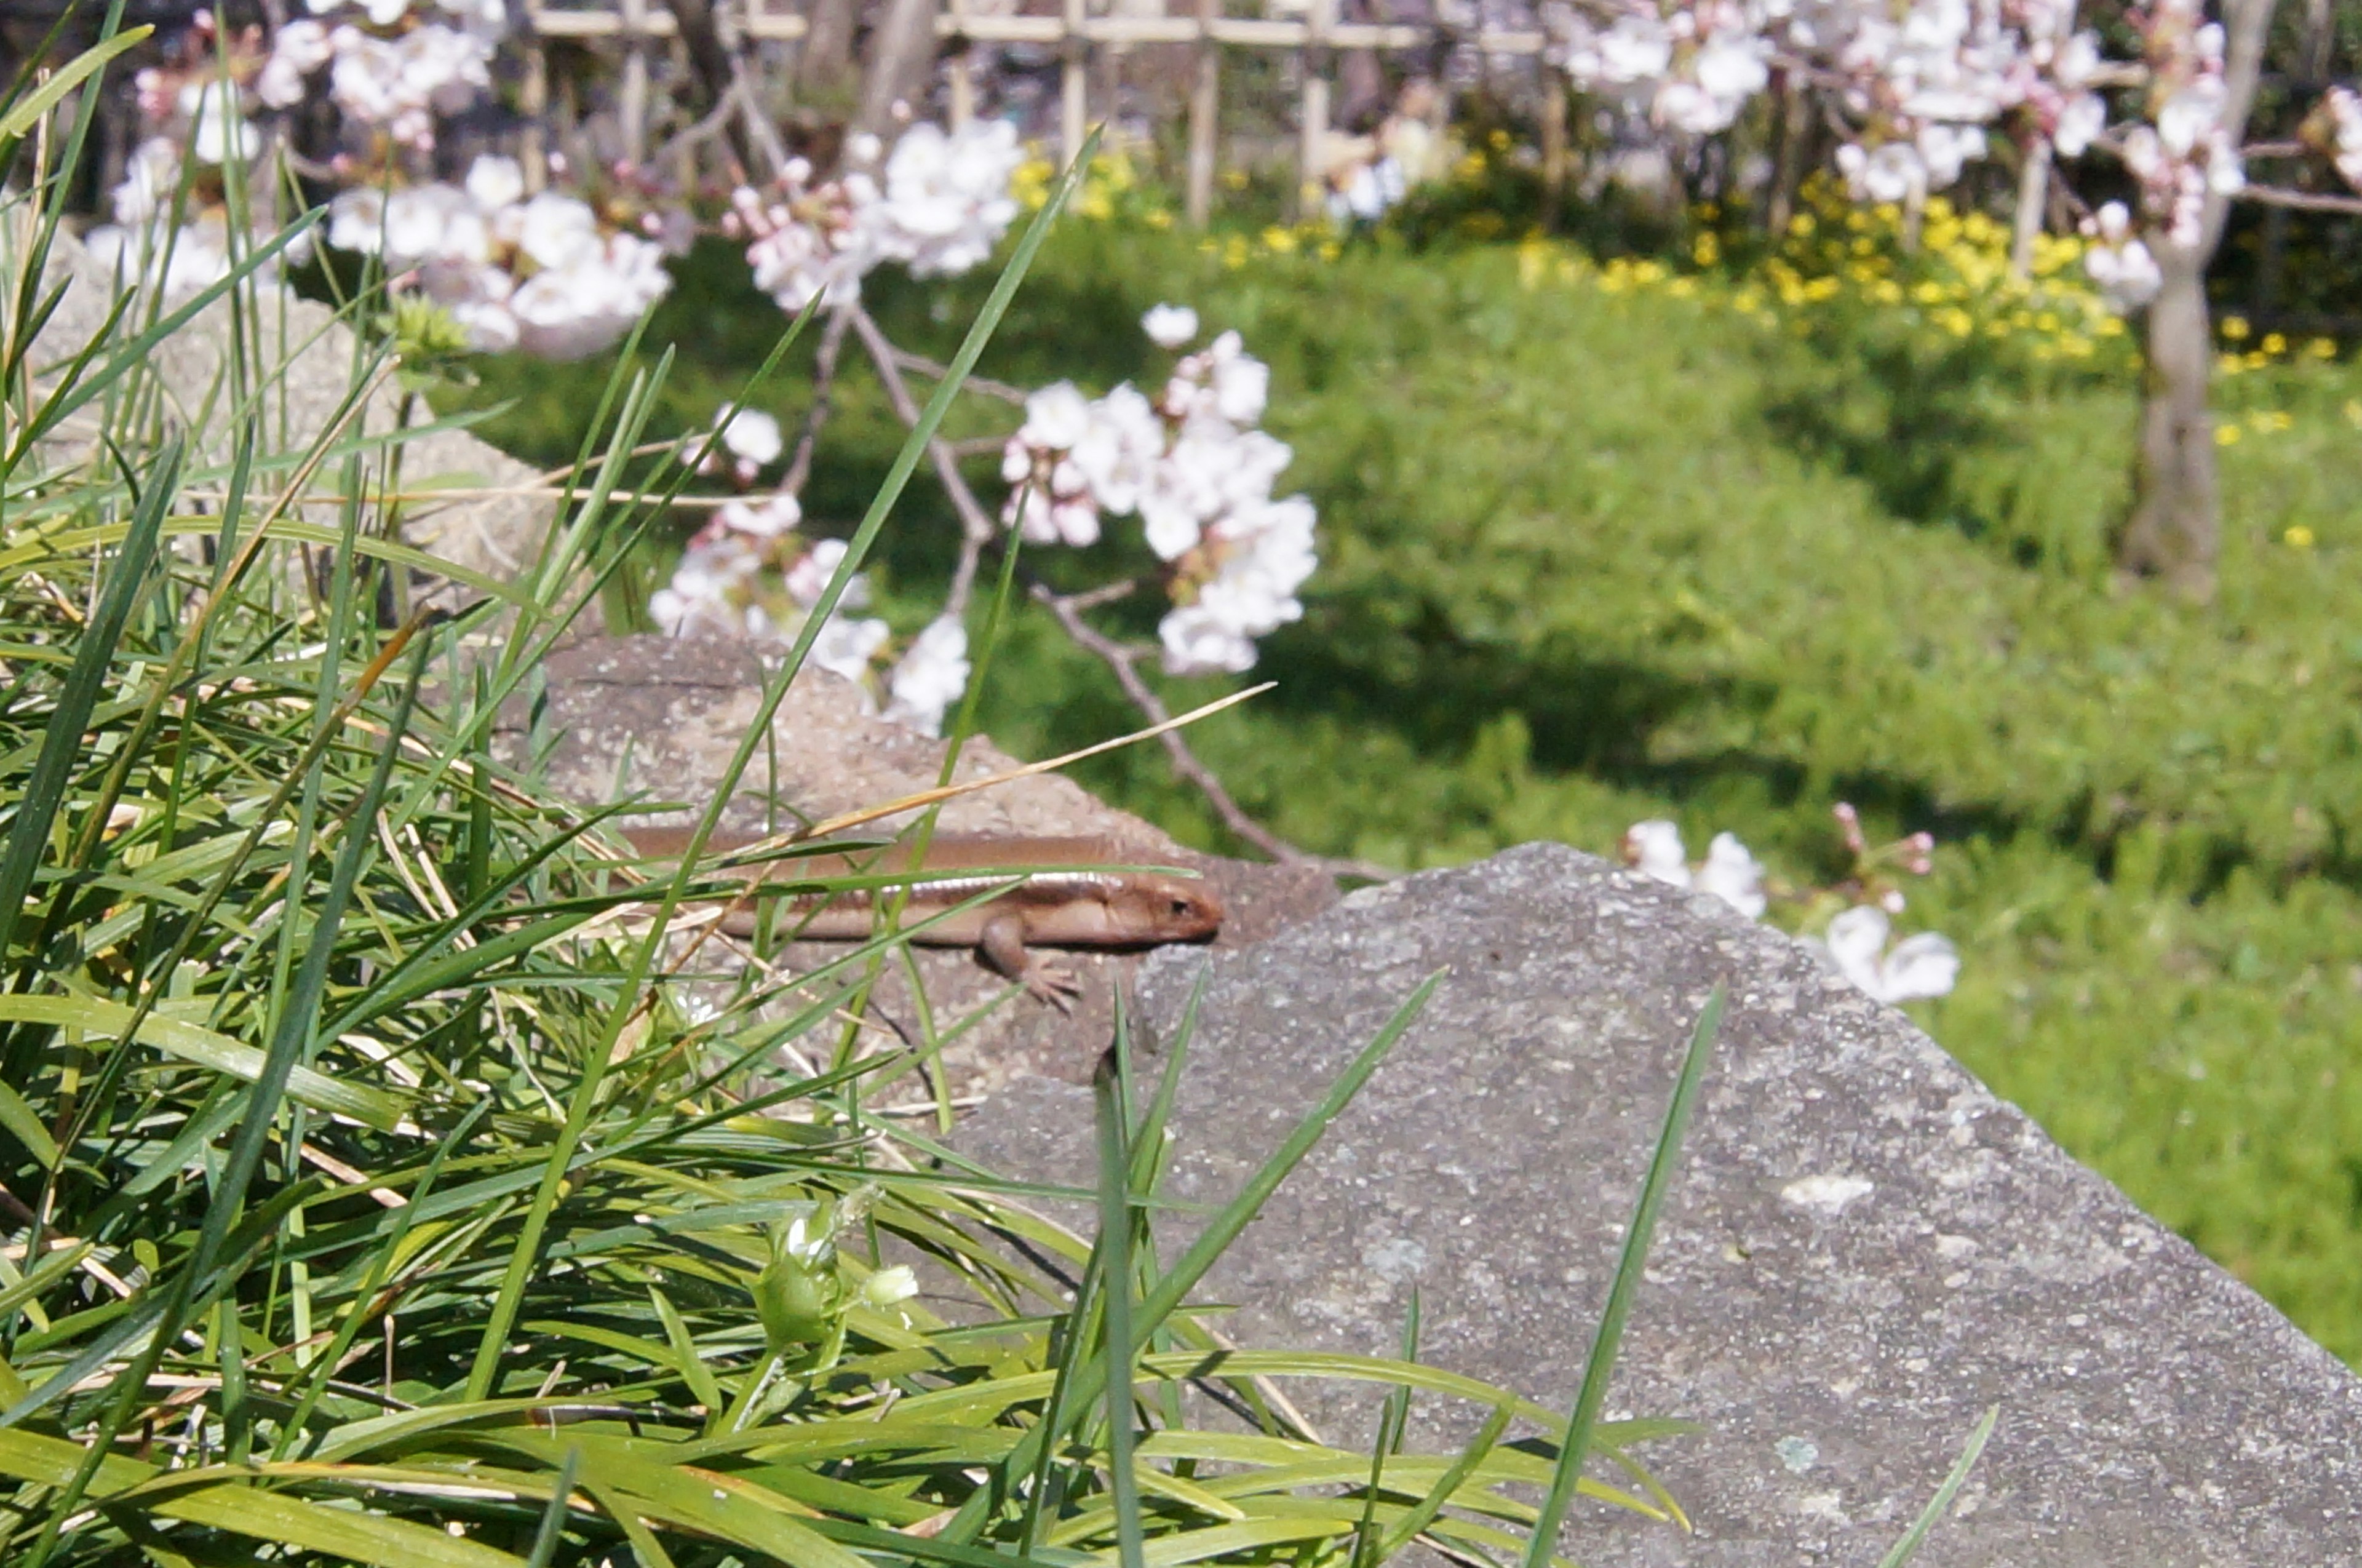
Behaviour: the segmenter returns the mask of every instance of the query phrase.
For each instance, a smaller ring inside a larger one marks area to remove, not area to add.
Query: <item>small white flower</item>
[[[821,539],[786,571],[784,582],[791,600],[806,610],[816,605],[849,548],[843,539]],[[856,573],[850,579],[839,601],[840,610],[861,610],[870,603],[866,575]]]
[[[796,497],[783,491],[758,500],[733,499],[719,510],[718,520],[723,527],[754,538],[773,539],[791,531],[800,523],[800,508]]]
[[[1743,843],[1731,834],[1724,831],[1713,838],[1705,863],[1694,877],[1696,889],[1716,896],[1749,919],[1760,918],[1768,904],[1762,888],[1763,867]]]
[[[760,468],[778,460],[784,451],[783,435],[778,420],[767,412],[725,405],[717,417],[723,446],[735,457]]]
[[[890,638],[890,630],[884,621],[872,618],[854,619],[840,615],[829,619],[812,644],[808,656],[809,664],[835,673],[857,685],[863,682],[876,656]]]
[[[889,701],[884,714],[929,736],[939,735],[947,712],[965,693],[971,672],[966,631],[958,620],[945,615],[933,622],[920,634],[889,677]]]
[[[1185,305],[1159,304],[1147,312],[1142,320],[1142,327],[1148,337],[1160,347],[1168,349],[1178,348],[1195,337],[1198,329],[1198,317],[1194,309]]]
[[[524,198],[524,185],[523,169],[515,159],[491,154],[479,155],[471,164],[465,182],[466,193],[481,212],[491,213],[516,204]]]
[[[1863,904],[1843,911],[1831,922],[1823,945],[1841,974],[1875,1000],[1891,1004],[1945,996],[1954,988],[1960,966],[1957,950],[1948,939],[1934,932],[1915,934],[1886,950],[1892,925],[1887,912],[1874,906]]]
[[[1684,845],[1676,824],[1668,820],[1653,819],[1632,824],[1623,838],[1623,852],[1626,862],[1643,876],[1685,889],[1693,885]]]

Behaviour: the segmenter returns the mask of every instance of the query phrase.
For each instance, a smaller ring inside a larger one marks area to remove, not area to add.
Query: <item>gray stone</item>
[[[1693,1417],[1705,1430],[1641,1451],[1695,1520],[1695,1534],[1578,1503],[1565,1548],[1587,1565],[1873,1563],[1924,1505],[1988,1404],[2003,1414],[1981,1466],[1916,1562],[1932,1568],[2109,1564],[2274,1568],[2362,1562],[2362,1383],[2246,1287],[2158,1225],[1971,1077],[1898,1013],[1868,1002],[1782,934],[1562,846],[1528,845],[1485,863],[1354,893],[1330,913],[1251,950],[1217,956],[1181,1091],[1171,1196],[1198,1204],[1226,1198],[1426,974],[1449,967],[1440,989],[1376,1077],[1199,1292],[1242,1308],[1228,1331],[1243,1341],[1392,1353],[1412,1286],[1424,1299],[1427,1359],[1568,1407],[1691,1021],[1717,979],[1729,983],[1729,1010],[1608,1400],[1611,1412]],[[963,1146],[1010,1175],[1076,1181],[1089,1171],[1089,1102],[1081,1090],[1036,1083],[987,1104]],[[1170,954],[1142,977],[1142,1012],[1152,1032],[1168,1036],[1204,958]],[[1291,1388],[1333,1439],[1367,1431],[1370,1393]],[[1438,1407],[1423,1413],[1425,1442],[1449,1442],[1474,1421]]]

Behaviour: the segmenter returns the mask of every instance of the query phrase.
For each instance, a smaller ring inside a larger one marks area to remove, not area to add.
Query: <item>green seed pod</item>
[[[820,1342],[832,1331],[843,1309],[842,1289],[833,1260],[813,1264],[791,1254],[781,1254],[765,1267],[756,1283],[753,1296],[771,1349],[775,1352],[795,1345]]]

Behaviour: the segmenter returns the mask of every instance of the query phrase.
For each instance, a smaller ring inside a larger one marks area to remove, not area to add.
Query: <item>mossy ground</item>
[[[1947,344],[1865,305],[1809,315],[1733,304],[1749,282],[1707,274],[1683,290],[1606,285],[1595,268],[1539,269],[1514,247],[1244,254],[1173,233],[1085,223],[1055,238],[981,370],[1021,385],[1069,375],[1095,390],[1153,369],[1136,319],[1158,299],[1186,300],[1275,365],[1271,426],[1297,447],[1286,481],[1319,503],[1324,548],[1302,623],[1268,640],[1259,668],[1279,689],[1198,729],[1194,744],[1258,817],[1306,846],[1411,867],[1452,863],[1540,836],[1610,853],[1626,824],[1649,814],[1678,818],[1694,845],[1727,827],[1798,883],[1840,869],[1830,804],[1851,800],[1875,831],[1933,830],[1943,845],[1903,924],[1950,933],[1966,958],[1958,993],[1914,1010],[1937,1039],[2139,1201],[2263,1291],[2340,1354],[2362,1364],[2362,654],[2361,372],[2301,353],[2224,381],[2225,519],[2220,596],[2202,608],[2111,578],[2106,541],[2125,505],[2136,376],[2123,352],[2058,362],[1973,333]],[[701,255],[648,336],[683,357],[670,393],[678,429],[702,426],[770,345],[781,320],[726,251]],[[997,664],[984,725],[1025,755],[1099,739],[1134,722],[1103,671],[1029,615]],[[822,532],[855,518],[900,439],[874,379],[848,374],[805,502]],[[570,458],[599,370],[491,363],[478,400],[516,399],[491,433],[537,460]],[[954,537],[949,510],[922,476],[905,504],[878,573],[898,624],[919,625]],[[1077,770],[1090,787],[1202,844],[1222,842],[1205,808],[1143,748]],[[906,347],[946,353],[984,286],[873,283],[871,303]],[[760,402],[792,425],[808,397],[803,354]],[[1079,584],[1123,569],[1108,561],[1036,561]],[[961,417],[967,434],[1007,429],[1010,411],[981,404]],[[1176,702],[1214,696],[1218,682],[1179,682]]]

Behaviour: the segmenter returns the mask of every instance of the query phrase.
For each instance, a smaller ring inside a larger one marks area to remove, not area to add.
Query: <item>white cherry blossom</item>
[[[942,615],[922,631],[889,676],[889,701],[884,714],[926,734],[940,735],[947,710],[964,695],[971,673],[966,631],[956,618]]]
[[[1644,876],[1686,890],[1693,883],[1685,847],[1677,825],[1669,820],[1650,819],[1633,824],[1623,836],[1623,856],[1628,865]]]
[[[1177,349],[1195,337],[1198,329],[1198,313],[1189,306],[1160,303],[1149,310],[1142,318],[1142,328],[1151,340],[1162,348]]]
[[[756,470],[778,460],[784,452],[784,436],[778,420],[767,413],[724,404],[715,419],[722,446],[743,464]]]
[[[1873,905],[1859,905],[1838,914],[1829,924],[1823,946],[1841,975],[1876,1000],[1890,1004],[1942,997],[1954,989],[1959,968],[1959,952],[1948,939],[1935,933],[1920,933],[1888,947],[1892,923],[1886,911]]]
[[[1706,859],[1694,878],[1696,889],[1712,894],[1749,919],[1760,919],[1768,905],[1763,888],[1764,868],[1743,843],[1731,833],[1718,833],[1710,843]]]

